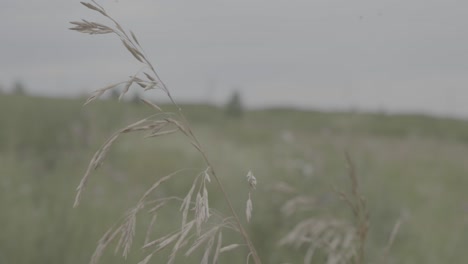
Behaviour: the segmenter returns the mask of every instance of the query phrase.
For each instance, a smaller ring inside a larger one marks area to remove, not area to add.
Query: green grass
[[[379,260],[396,219],[402,216],[404,221],[390,253],[389,263],[459,263],[468,258],[466,250],[468,226],[467,162],[468,152],[468,122],[422,116],[344,113],[327,113],[286,109],[275,109],[246,112],[242,119],[226,119],[222,109],[210,106],[185,105],[184,110],[222,179],[239,212],[243,215],[248,190],[245,175],[251,169],[258,179],[258,189],[254,194],[253,222],[248,225],[264,263],[301,262],[301,253],[288,248],[278,248],[275,243],[300,219],[299,215],[288,218],[281,216],[280,207],[287,197],[268,188],[277,181],[287,182],[305,194],[315,196],[318,202],[312,214],[338,216],[351,219],[348,209],[331,190],[331,184],[343,189],[349,188],[343,152],[348,150],[357,166],[363,194],[367,196],[371,217],[370,236],[367,251],[371,260]],[[203,168],[200,158],[182,136],[172,135],[156,139],[143,139],[134,135],[122,137],[112,149],[103,167],[92,176],[80,207],[72,209],[75,190],[92,154],[113,131],[150,113],[146,106],[112,101],[98,101],[82,109],[82,99],[55,99],[0,95],[0,227],[0,263],[87,263],[100,237],[139,197],[157,178],[181,168]],[[142,214],[137,226],[137,238],[128,262],[113,253],[111,248],[101,263],[137,263],[143,255],[138,247],[144,236],[144,224],[149,218]],[[191,183],[188,172],[163,187],[166,194],[184,194]],[[174,226],[177,208],[158,217],[158,227],[166,231]],[[220,263],[240,263],[244,261],[241,253],[227,253]],[[210,203],[225,210],[221,196],[213,189]],[[290,142],[282,139],[287,130],[295,138]],[[177,263],[199,263],[185,258],[181,257]],[[302,173],[305,167],[313,167],[313,174]]]

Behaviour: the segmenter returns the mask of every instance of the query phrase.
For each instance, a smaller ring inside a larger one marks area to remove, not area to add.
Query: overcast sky
[[[149,57],[178,101],[206,101],[223,103],[233,90],[239,90],[246,104],[252,107],[276,106],[294,106],[302,108],[384,110],[392,112],[419,112],[441,115],[450,115],[468,118],[468,1],[463,0],[231,0],[104,0],[98,2],[126,28],[135,32]],[[78,1],[50,0],[40,1],[0,0],[0,84],[7,90],[15,80],[21,80],[31,93],[61,96],[81,94],[125,78],[139,69],[140,65],[124,50],[116,37],[109,35],[86,35],[68,30],[68,22],[82,19],[102,21],[98,14],[83,7]]]

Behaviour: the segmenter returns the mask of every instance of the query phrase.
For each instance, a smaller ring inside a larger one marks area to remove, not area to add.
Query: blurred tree
[[[21,81],[16,81],[13,86],[12,92],[14,93],[12,94],[18,95],[22,95],[26,94],[26,90],[25,87]]]
[[[228,117],[235,118],[240,118],[243,114],[243,106],[241,100],[240,92],[236,90],[237,91],[234,91],[225,107],[225,112]]]
[[[110,93],[109,98],[112,100],[118,100],[119,96],[120,96],[120,92],[116,89],[112,89]]]
[[[141,102],[140,98],[141,98],[140,94],[137,92],[136,91],[130,101],[132,103],[137,104]]]

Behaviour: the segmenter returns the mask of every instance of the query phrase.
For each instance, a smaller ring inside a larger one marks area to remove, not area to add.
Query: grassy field
[[[466,248],[468,241],[468,122],[422,116],[351,113],[327,113],[286,109],[274,109],[248,112],[240,119],[228,119],[221,108],[202,105],[185,105],[184,110],[222,179],[242,216],[248,192],[245,176],[251,169],[259,182],[253,197],[254,206],[253,219],[248,227],[264,263],[301,263],[305,250],[278,246],[278,241],[301,219],[312,216],[331,217],[352,221],[350,210],[332,190],[332,185],[344,191],[350,187],[344,154],[347,150],[356,164],[362,192],[367,198],[371,223],[367,252],[369,263],[382,263],[382,256],[394,224],[400,219],[402,225],[389,252],[387,263],[424,263],[428,264],[461,263],[468,259]],[[52,263],[71,264],[88,262],[101,236],[134,204],[150,185],[160,177],[181,168],[204,169],[199,156],[179,134],[150,140],[134,135],[122,137],[113,148],[102,168],[93,175],[79,208],[72,208],[76,188],[94,152],[112,132],[151,113],[143,104],[119,103],[115,101],[98,101],[83,109],[83,99],[54,99],[7,95],[0,95],[0,263]],[[300,193],[314,198],[311,210],[286,217],[280,211],[290,196],[272,189],[279,182],[287,183]],[[142,214],[138,220],[135,244],[127,260],[113,254],[113,248],[106,253],[102,263],[137,263],[144,256],[140,246],[150,217]],[[185,193],[190,186],[193,173],[188,170],[162,189],[166,195]],[[159,217],[155,230],[172,230],[178,213],[178,206]],[[221,257],[220,263],[244,263],[244,255],[237,252],[228,253]],[[220,196],[213,187],[210,204],[226,212]],[[175,263],[198,263],[200,259],[181,257]],[[315,263],[324,263],[319,255]]]

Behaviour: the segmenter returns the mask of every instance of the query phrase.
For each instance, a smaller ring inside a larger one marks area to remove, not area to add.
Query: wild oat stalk
[[[365,263],[365,247],[369,225],[369,215],[365,198],[360,191],[355,167],[349,155],[346,152],[346,159],[348,167],[348,175],[351,181],[351,190],[349,194],[335,190],[335,191],[348,205],[352,210],[354,223],[340,219],[329,217],[311,217],[301,221],[278,242],[280,246],[290,245],[297,249],[303,247],[307,248],[304,258],[304,264],[312,263],[314,255],[318,250],[326,254],[326,264],[361,264]],[[285,183],[278,183],[274,188],[276,191],[287,194],[293,194],[293,197],[285,202],[281,209],[282,214],[288,217],[300,211],[310,211],[314,209],[316,199],[310,196],[299,194],[296,190]]]
[[[74,206],[78,206],[91,172],[101,165],[111,147],[122,134],[140,131],[146,132],[146,137],[158,137],[177,132],[184,134],[201,155],[207,168],[195,178],[191,187],[184,199],[169,197],[157,200],[149,200],[150,194],[157,190],[160,185],[180,173],[177,172],[159,179],[142,197],[135,207],[129,211],[119,225],[110,229],[101,239],[90,263],[97,263],[104,250],[110,242],[119,237],[118,244],[116,250],[121,250],[126,258],[132,244],[135,231],[137,215],[143,208],[152,205],[148,212],[154,215],[148,230],[143,248],[153,250],[139,264],[148,263],[154,254],[171,245],[173,248],[167,263],[174,263],[176,254],[185,246],[189,244],[192,237],[191,232],[195,229],[196,236],[192,245],[184,255],[188,255],[205,244],[205,249],[201,263],[207,263],[212,255],[212,263],[216,263],[220,254],[238,247],[238,244],[222,246],[222,228],[228,228],[240,232],[255,264],[260,264],[261,261],[230,200],[206,153],[193,132],[182,110],[178,105],[146,56],[135,34],[131,31],[125,31],[121,25],[107,13],[105,9],[94,1],[89,2],[81,2],[84,6],[99,13],[111,21],[111,26],[85,20],[70,23],[75,26],[69,29],[84,33],[93,34],[115,34],[130,54],[144,66],[138,71],[127,79],[97,90],[86,100],[85,105],[97,99],[106,92],[123,85],[123,90],[120,95],[119,100],[129,91],[132,86],[137,85],[145,91],[156,89],[162,90],[177,108],[177,114],[165,112],[158,106],[152,102],[145,100],[141,100],[158,113],[138,121],[118,131],[110,137],[94,155],[78,187]],[[165,206],[170,202],[181,202],[182,221],[180,229],[160,238],[150,241],[149,236],[150,230],[156,220],[156,215],[159,209]],[[225,218],[214,212],[209,206],[206,184],[210,182],[211,176],[215,180],[233,216]],[[206,229],[201,228],[214,213],[217,223]],[[246,213],[249,221],[252,213],[252,202],[249,195]],[[247,176],[251,188],[255,188],[256,180],[252,173]],[[188,215],[190,207],[194,208],[193,219],[189,221]],[[216,248],[212,251],[217,236]]]
[[[355,230],[352,224],[346,221],[332,217],[322,216],[312,216],[298,222],[278,243],[279,246],[290,246],[297,250],[304,247],[306,251],[303,261],[304,264],[311,264],[316,253],[320,252],[325,255],[325,264],[349,264],[352,260],[356,253],[357,238]],[[273,187],[278,192],[286,194],[293,194],[293,197],[286,201],[281,208],[281,213],[288,218],[297,213],[301,212],[314,210],[316,203],[316,199],[310,196],[299,194],[296,190],[285,183],[280,183]]]
[[[354,263],[359,264],[365,263],[365,248],[369,227],[369,212],[367,206],[367,202],[365,198],[361,193],[359,186],[359,182],[357,178],[356,168],[349,154],[346,151],[345,155],[348,167],[348,171],[349,177],[351,181],[351,190],[350,195],[340,191],[336,191],[340,196],[349,206],[352,210],[354,218],[354,225],[358,239],[358,250],[356,255],[354,259]]]

